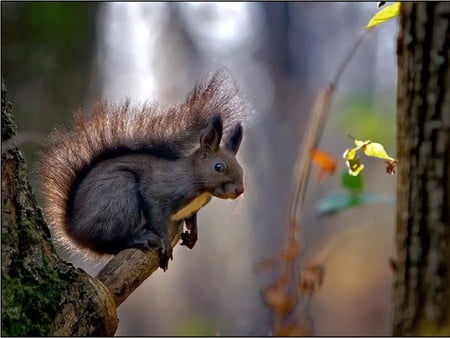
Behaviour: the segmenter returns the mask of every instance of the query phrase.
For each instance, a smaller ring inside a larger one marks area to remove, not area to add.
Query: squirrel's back
[[[38,166],[41,192],[44,198],[44,211],[55,239],[67,247],[76,246],[67,235],[66,228],[68,221],[68,208],[73,192],[76,187],[94,165],[100,161],[127,153],[146,153],[172,160],[187,156],[198,146],[200,131],[206,127],[214,114],[221,114],[224,135],[231,131],[235,125],[244,119],[246,107],[238,95],[238,90],[232,78],[224,69],[219,69],[209,80],[197,85],[184,102],[164,110],[155,105],[131,105],[128,99],[124,104],[110,105],[103,103],[95,104],[89,112],[78,111],[74,116],[74,125],[72,130],[58,130],[52,133],[44,150],[40,155]]]

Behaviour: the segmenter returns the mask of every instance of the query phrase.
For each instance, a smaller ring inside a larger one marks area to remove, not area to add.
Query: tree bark
[[[50,240],[50,233],[33,194],[26,175],[24,158],[17,147],[8,147],[2,154],[2,221],[1,226],[2,236],[2,286],[2,335],[15,336],[60,336],[113,335],[117,327],[116,307],[112,295],[103,283],[77,268],[61,260],[56,254]],[[10,141],[17,135],[17,129],[12,118],[12,107],[6,98],[6,90],[2,81],[1,119],[2,125],[2,143]]]
[[[50,233],[37,204],[26,176],[25,162],[21,153],[14,143],[18,141],[17,130],[12,118],[12,107],[6,98],[6,89],[2,83],[2,219],[2,334],[13,336],[44,335],[69,336],[111,336],[116,332],[118,322],[116,308],[159,267],[159,255],[156,249],[145,251],[137,249],[124,250],[111,259],[96,278],[60,259],[55,252],[51,242]],[[168,230],[173,247],[179,242],[184,222],[180,222]]]
[[[127,249],[120,252],[98,273],[97,277],[111,292],[117,307],[159,267],[159,253],[155,248],[148,251],[144,251],[137,249]],[[179,222],[173,227],[169,228],[169,235],[173,248],[180,240],[184,222]]]
[[[398,160],[396,250],[396,268],[394,272],[394,305],[393,334],[397,336],[404,335],[450,335],[450,72],[449,68],[450,50],[450,2],[418,2],[401,4],[400,27],[397,44],[398,66],[398,103],[397,128]]]

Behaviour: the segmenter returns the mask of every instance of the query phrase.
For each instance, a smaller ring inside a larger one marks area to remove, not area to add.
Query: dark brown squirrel
[[[74,115],[74,130],[57,130],[50,135],[46,149],[42,151],[38,166],[45,213],[54,236],[59,243],[68,248],[80,250],[89,256],[93,254],[115,254],[124,249],[135,247],[145,249],[155,247],[159,249],[161,269],[166,270],[172,255],[172,248],[167,231],[174,223],[184,221],[187,229],[181,234],[182,244],[192,249],[197,240],[197,213],[213,196],[224,199],[235,199],[244,192],[243,171],[235,157],[243,136],[242,122],[245,108],[236,91],[226,90],[228,74],[220,68],[209,80],[196,86],[184,102],[162,111],[155,105],[132,107],[128,100],[121,105],[95,104],[88,115],[80,110]]]

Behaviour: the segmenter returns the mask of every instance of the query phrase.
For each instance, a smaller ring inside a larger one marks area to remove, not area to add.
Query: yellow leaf
[[[347,165],[349,169],[348,171],[350,175],[355,176],[356,176],[363,170],[364,166],[365,165],[361,164],[359,158],[354,158],[356,159],[348,159],[346,162]]]
[[[358,150],[363,147],[372,142],[370,140],[362,141],[355,138],[354,140],[355,144],[358,148]]]
[[[383,144],[376,143],[369,140],[364,141],[353,138],[356,148],[347,149],[343,154],[343,158],[346,160],[346,164],[349,169],[348,173],[353,176],[356,176],[363,170],[364,166],[356,156],[356,153],[360,150],[362,150],[366,156],[374,157],[384,159],[387,165],[386,171],[391,174],[395,172],[395,166],[398,161],[388,155],[384,148]]]
[[[346,164],[349,169],[349,174],[353,176],[357,176],[362,170],[364,167],[364,165],[360,163],[360,162],[359,158],[355,158],[356,156],[356,152],[361,149],[361,146],[365,144],[361,141],[354,139],[355,143],[357,147],[349,149],[348,149],[343,153],[343,157],[346,161]]]
[[[399,15],[400,11],[400,7],[401,3],[400,2],[396,2],[388,6],[386,6],[375,14],[368,23],[366,27],[364,28],[367,29],[372,28],[382,23]]]
[[[361,148],[367,157],[368,156],[375,157],[383,159],[394,160],[394,159],[389,156],[382,145],[378,143],[371,142]]]
[[[358,148],[353,148],[351,149],[347,149],[343,154],[343,158],[347,160],[355,159],[356,151],[360,149]]]

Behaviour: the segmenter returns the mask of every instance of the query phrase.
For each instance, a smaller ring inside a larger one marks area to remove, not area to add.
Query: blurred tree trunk
[[[2,80],[1,115],[2,145],[2,188],[1,251],[2,327],[1,334],[8,336],[62,336],[113,335],[117,327],[116,309],[113,297],[105,285],[81,270],[61,260],[56,254],[50,241],[50,234],[32,192],[27,178],[25,162],[18,148],[11,145],[18,131],[12,118],[12,108],[6,97],[6,90]]]
[[[397,50],[398,58],[398,99],[397,136],[398,152],[397,219],[396,238],[397,262],[394,274],[394,311],[393,334],[397,336],[406,335],[450,335],[450,69],[450,32],[449,28],[450,16],[450,2],[418,2],[416,3],[402,3]]]

